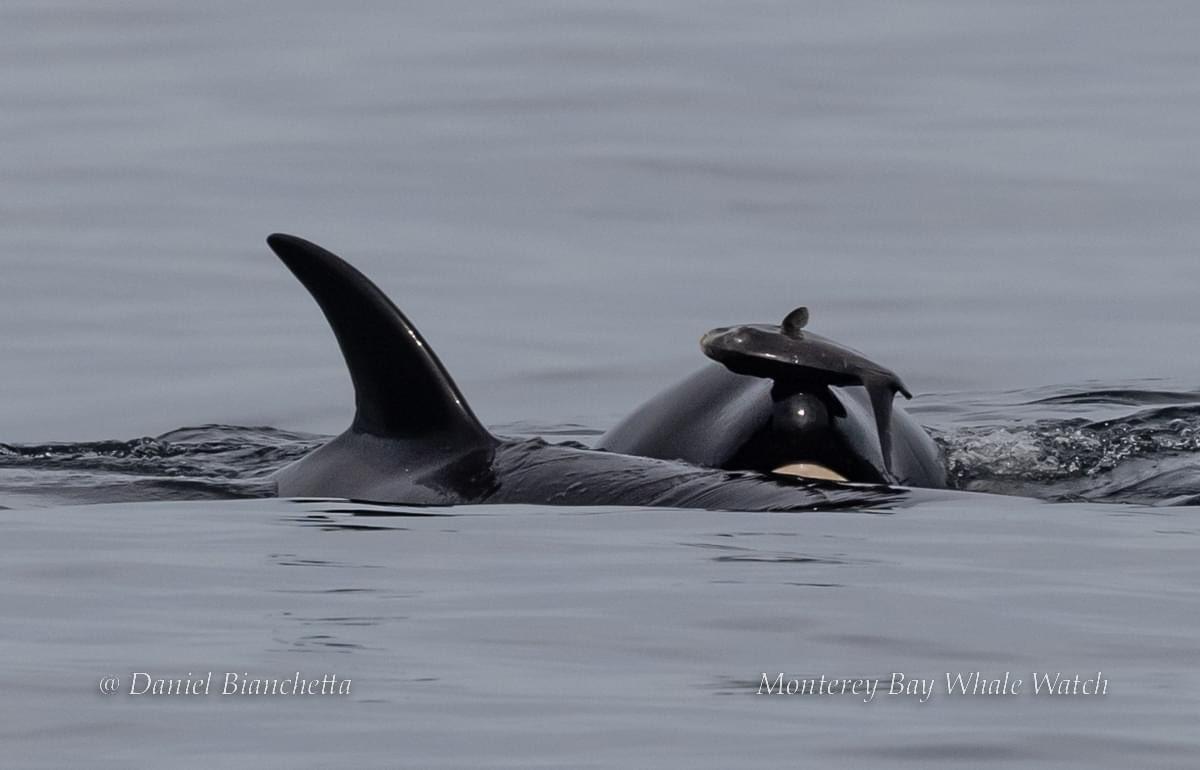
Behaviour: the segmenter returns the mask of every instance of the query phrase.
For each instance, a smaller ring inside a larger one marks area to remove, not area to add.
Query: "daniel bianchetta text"
[[[1093,676],[1059,672],[1032,672],[1027,679],[1006,672],[998,676],[986,676],[981,672],[945,673],[944,678],[918,678],[894,671],[889,678],[836,678],[823,675],[813,678],[788,678],[783,672],[772,676],[764,672],[757,691],[759,695],[793,695],[815,696],[838,695],[858,696],[868,703],[880,696],[891,696],[927,702],[936,694],[955,696],[1106,696],[1108,689],[1108,679],[1099,671]]]
[[[187,677],[164,678],[145,672],[131,672],[125,692],[130,696],[311,696],[350,695],[352,680],[327,673],[317,678],[304,676],[299,672],[287,677],[258,677],[245,672],[209,672],[199,675],[188,673]],[[108,695],[116,692],[119,685],[119,677],[109,677],[101,681],[101,692]]]

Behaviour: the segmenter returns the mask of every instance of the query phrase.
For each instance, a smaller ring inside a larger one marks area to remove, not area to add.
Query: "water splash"
[[[76,502],[108,502],[189,499],[221,499],[270,496],[275,489],[266,477],[276,469],[308,452],[326,440],[322,437],[263,427],[207,425],[182,428],[154,437],[143,437],[131,440],[27,445],[0,444],[0,492],[6,500],[46,505]]]
[[[1053,500],[1083,500],[1161,504],[1191,504],[1200,494],[1200,391],[1121,388],[1056,389],[1050,394],[1034,390],[1018,400],[1015,393],[996,394],[992,401],[976,396],[940,413],[951,418],[932,430],[945,455],[952,482],[959,489],[1021,495]]]

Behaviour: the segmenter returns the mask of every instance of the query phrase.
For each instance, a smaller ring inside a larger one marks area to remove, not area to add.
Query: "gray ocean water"
[[[1190,3],[774,2],[59,2],[0,3],[0,507],[0,739],[7,766],[722,767],[816,763],[837,766],[1194,767],[1200,759],[1200,358],[1200,45],[1200,7]],[[483,420],[501,433],[591,440],[642,401],[702,363],[697,337],[718,324],[777,321],[795,305],[809,305],[814,328],[898,370],[918,397],[908,406],[941,443],[959,492],[851,510],[789,514],[490,506],[433,511],[336,502],[264,499],[263,475],[349,423],[354,398],[333,338],[315,306],[262,243],[272,231],[294,232],[338,251],[375,279],[421,328]],[[352,679],[348,696],[218,695],[226,675]],[[763,675],[793,679],[881,679],[878,696],[757,695]],[[129,695],[135,671],[172,679],[214,674],[209,696]],[[1104,695],[1034,695],[1036,672],[1107,681]],[[951,695],[947,674],[1024,680],[1017,695]],[[885,694],[895,674],[935,682],[930,698]],[[121,677],[120,693],[99,694],[105,676]]]

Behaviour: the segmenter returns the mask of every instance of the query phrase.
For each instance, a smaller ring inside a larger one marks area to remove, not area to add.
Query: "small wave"
[[[1200,391],[1170,391],[1128,388],[1124,389],[1093,389],[1076,392],[1065,393],[1038,398],[1028,402],[1030,404],[1104,404],[1108,405],[1119,404],[1139,406],[1143,405],[1167,403],[1172,404],[1194,402],[1200,402]]]
[[[270,496],[275,488],[266,478],[272,471],[301,456],[326,440],[322,437],[265,427],[209,425],[176,429],[156,437],[72,443],[53,443],[28,445],[0,444],[0,491],[24,504],[55,504],[67,502],[116,502],[154,500],[221,499]]]

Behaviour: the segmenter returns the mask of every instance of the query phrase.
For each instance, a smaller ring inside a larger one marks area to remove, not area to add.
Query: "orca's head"
[[[603,437],[599,446],[613,451],[645,454],[734,470],[747,470],[843,481],[944,486],[944,472],[935,447],[921,427],[892,405],[894,393],[909,394],[895,373],[854,350],[806,329],[809,312],[803,306],[790,312],[779,325],[746,324],[714,328],[699,339],[704,354],[721,365],[703,370],[652,400]]]
[[[855,391],[862,391],[861,387],[841,388],[818,384],[785,384],[776,382],[769,392],[769,413],[763,414],[757,428],[731,459],[729,467],[786,475],[838,481],[884,482],[887,478],[869,412],[864,412]]]

